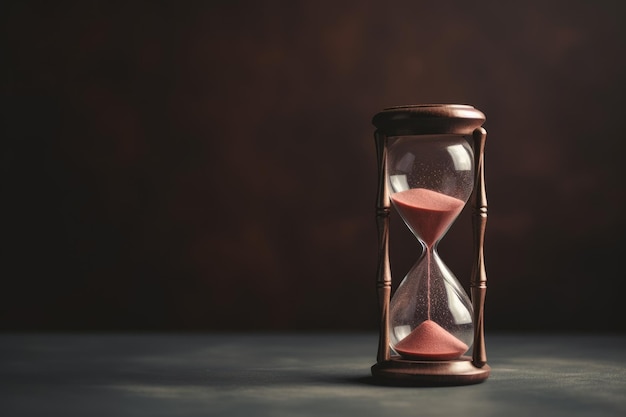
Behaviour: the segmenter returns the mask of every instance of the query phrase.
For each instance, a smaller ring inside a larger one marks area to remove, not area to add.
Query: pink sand
[[[426,320],[419,325],[406,337],[397,344],[394,348],[398,353],[405,357],[412,359],[435,360],[448,360],[455,359],[459,357],[468,350],[468,346],[448,332],[432,320]]]
[[[395,204],[396,208],[408,224],[429,247],[435,244],[435,243],[455,219],[461,211],[465,203],[461,200],[432,190],[421,188],[416,188],[400,192],[391,195],[391,198]]]

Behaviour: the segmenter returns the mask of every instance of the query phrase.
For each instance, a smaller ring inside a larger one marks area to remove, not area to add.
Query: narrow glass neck
[[[422,240],[418,237],[417,239],[421,246],[422,251],[422,255],[424,255],[429,252],[432,254],[438,254],[437,250],[440,239],[434,242],[433,244],[429,245],[427,244]]]

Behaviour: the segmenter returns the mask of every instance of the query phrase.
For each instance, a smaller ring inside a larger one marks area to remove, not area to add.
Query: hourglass
[[[483,246],[487,214],[483,158],[486,132],[481,126],[485,119],[484,114],[470,105],[417,105],[388,108],[374,116],[379,169],[377,218],[379,233],[379,261],[377,281],[381,320],[377,362],[372,368],[372,375],[380,381],[413,385],[457,385],[479,383],[489,376],[490,369],[486,362],[483,323],[483,312],[486,287]],[[454,275],[438,255],[437,245],[464,207],[472,197],[475,260],[470,281],[471,301]],[[422,251],[417,263],[411,268],[391,297],[391,275],[389,257],[389,219],[392,205],[414,235]]]

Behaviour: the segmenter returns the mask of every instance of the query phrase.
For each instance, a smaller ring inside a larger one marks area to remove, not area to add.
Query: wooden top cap
[[[372,122],[377,129],[388,136],[415,135],[440,134],[457,134],[462,135],[471,134],[474,130],[482,125],[486,119],[484,114],[470,105],[448,104],[426,104],[422,105],[408,105],[387,108],[373,116]]]

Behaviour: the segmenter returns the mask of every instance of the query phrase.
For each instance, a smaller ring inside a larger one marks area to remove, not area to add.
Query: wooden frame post
[[[475,263],[472,270],[470,285],[471,295],[474,313],[474,336],[472,362],[477,367],[483,367],[487,362],[484,333],[484,304],[486,295],[487,281],[484,257],[484,241],[487,219],[487,204],[484,169],[484,151],[486,139],[486,129],[479,127],[473,131],[475,166],[475,187],[472,196],[474,244],[474,257]]]
[[[376,214],[378,233],[378,257],[377,280],[377,290],[380,314],[379,345],[378,344],[377,363],[388,361],[390,358],[389,335],[389,324],[388,320],[391,290],[391,276],[389,256],[389,228],[390,206],[388,187],[386,180],[387,138],[381,131],[376,131],[375,136],[378,166],[378,184]]]

